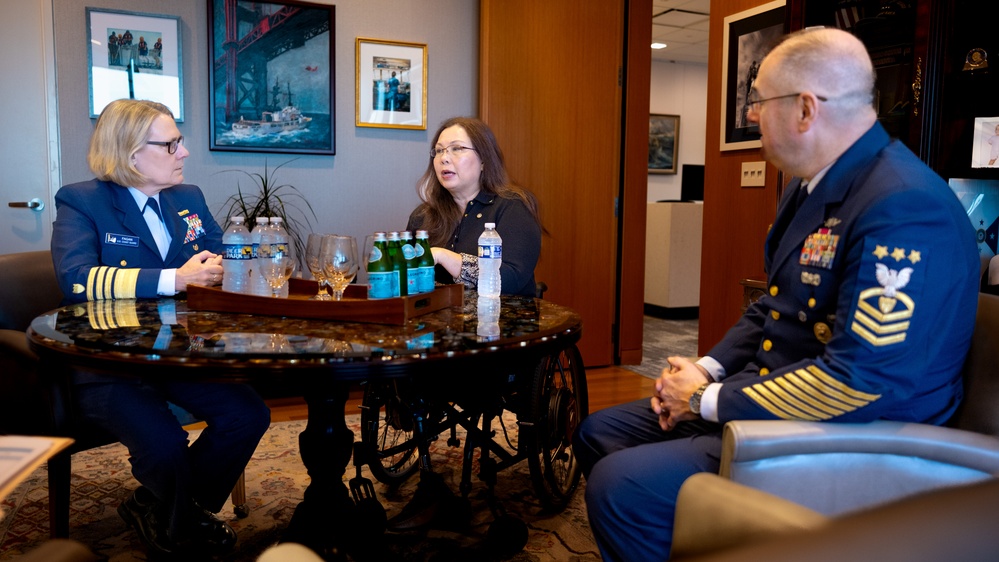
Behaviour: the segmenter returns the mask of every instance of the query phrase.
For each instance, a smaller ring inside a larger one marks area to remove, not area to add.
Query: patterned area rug
[[[643,322],[643,359],[641,365],[623,365],[624,368],[654,379],[658,378],[663,368],[667,367],[667,357],[676,355],[686,357],[697,357],[698,319],[680,320],[662,319],[646,315]]]
[[[298,435],[305,427],[305,421],[273,423],[261,441],[245,473],[249,516],[239,520],[228,507],[220,514],[240,536],[235,552],[223,559],[229,561],[252,561],[269,546],[279,541],[309,481],[299,455]],[[73,455],[71,526],[70,536],[111,562],[145,561],[147,556],[136,534],[125,526],[115,509],[138,484],[131,476],[126,450],[119,443]],[[526,460],[499,473],[495,494],[503,509],[527,523],[530,535],[526,547],[508,561],[600,561],[587,521],[581,483],[570,505],[560,514],[543,513],[532,487]],[[0,521],[0,560],[10,560],[36,547],[49,536],[47,474],[43,465],[1,503],[6,517]],[[485,538],[493,516],[486,505],[486,485],[473,476],[470,497],[473,514],[470,531],[463,534],[436,530],[385,534],[392,561],[426,561],[463,552],[474,552]],[[434,465],[456,493],[460,482],[461,451],[447,446],[445,434],[432,447]],[[373,479],[365,466],[363,474],[375,482],[375,490],[390,517],[399,512],[412,495],[418,478],[412,478],[395,491]],[[507,412],[502,420],[515,443],[517,429],[515,417]],[[359,418],[355,415],[346,417],[358,440]],[[356,474],[352,464],[345,475],[345,481]],[[493,426],[502,434],[498,419]],[[457,434],[464,444],[462,429]]]

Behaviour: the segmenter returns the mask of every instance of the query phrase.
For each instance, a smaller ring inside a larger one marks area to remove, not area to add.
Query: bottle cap
[[[279,223],[283,222],[283,219],[282,218],[278,216],[279,217],[270,217],[270,219],[269,219],[271,223]]]
[[[495,228],[495,223],[493,222],[488,222],[484,225],[487,229],[491,228]]]
[[[265,224],[269,222],[269,218],[267,217],[262,217],[258,216],[255,220],[257,224]]]

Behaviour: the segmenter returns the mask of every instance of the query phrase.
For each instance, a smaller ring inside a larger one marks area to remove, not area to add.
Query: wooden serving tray
[[[448,307],[462,305],[463,286],[459,284],[438,286],[433,292],[410,296],[385,299],[367,299],[367,285],[348,285],[342,301],[328,301],[310,300],[317,292],[317,285],[314,281],[292,278],[289,283],[289,298],[278,298],[227,292],[218,287],[187,286],[187,305],[190,310],[201,310],[348,321],[371,323],[403,325],[412,318]]]

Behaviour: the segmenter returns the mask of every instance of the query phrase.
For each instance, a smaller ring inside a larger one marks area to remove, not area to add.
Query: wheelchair
[[[588,399],[584,365],[578,348],[573,344],[556,353],[542,358],[533,366],[520,365],[504,376],[478,377],[474,385],[466,385],[452,377],[431,385],[407,379],[372,380],[365,383],[361,409],[361,440],[355,444],[355,465],[360,479],[360,466],[366,463],[375,479],[389,486],[398,486],[422,469],[433,471],[430,444],[448,433],[447,446],[462,447],[462,465],[459,489],[461,500],[467,505],[472,486],[472,470],[478,448],[478,478],[487,485],[487,501],[495,516],[495,526],[505,517],[495,498],[494,490],[497,473],[527,459],[532,488],[544,510],[559,513],[571,502],[581,477],[581,468],[573,452],[571,440],[576,428],[588,412]],[[497,435],[492,422],[506,411],[515,415],[518,433],[515,443],[503,428]],[[456,435],[459,427],[466,431],[463,445]],[[539,298],[545,287],[539,283]],[[358,492],[352,484],[352,491],[358,498]]]

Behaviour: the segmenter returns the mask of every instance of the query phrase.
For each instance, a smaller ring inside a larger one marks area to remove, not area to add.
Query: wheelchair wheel
[[[361,442],[368,454],[369,466],[373,476],[381,482],[390,485],[401,484],[418,470],[419,455],[413,433],[414,422],[412,414],[400,398],[394,382],[365,384],[361,417]]]
[[[528,400],[529,408],[526,423],[522,423],[519,447],[525,447],[524,451],[528,459],[533,486],[543,506],[552,511],[562,511],[570,501],[578,485],[581,475],[581,468],[573,452],[571,440],[576,428],[588,412],[588,400],[584,366],[578,348],[574,344],[557,354],[544,358],[535,370]]]

